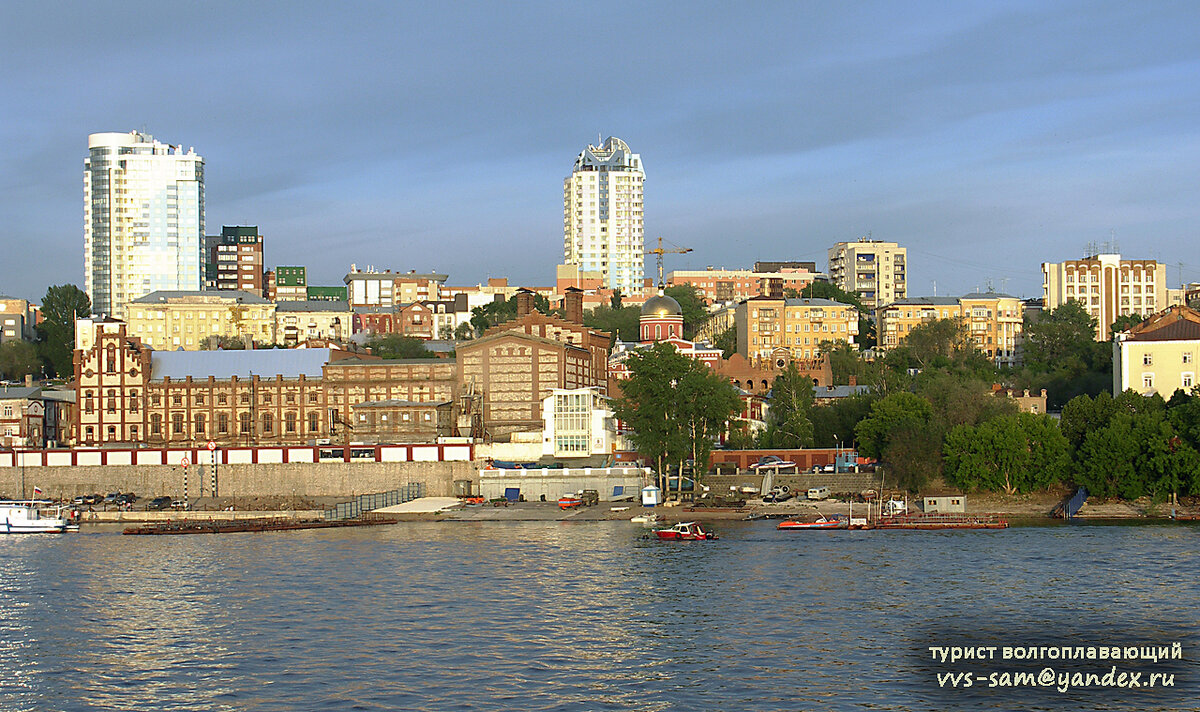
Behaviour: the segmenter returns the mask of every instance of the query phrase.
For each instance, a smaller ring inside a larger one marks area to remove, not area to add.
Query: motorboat
[[[633,523],[639,523],[649,525],[656,523],[658,518],[657,514],[652,512],[648,512],[631,517],[630,521]]]
[[[654,530],[655,535],[660,539],[667,540],[708,540],[717,538],[715,534],[703,530],[699,523],[694,522],[681,522],[668,529],[658,529]]]
[[[785,520],[779,523],[776,528],[780,530],[841,529],[847,527],[847,521],[840,518],[828,519],[823,516],[817,520],[810,522],[806,522],[795,520]]]
[[[38,505],[48,505],[51,503],[32,500],[22,501],[0,501],[0,533],[12,534],[29,533],[59,533],[78,529],[78,524],[73,522],[72,518],[63,514],[69,508],[61,506],[55,507],[55,517],[43,517]]]
[[[583,500],[580,496],[572,494],[568,494],[560,497],[557,502],[560,509],[564,510],[581,507],[583,504]]]

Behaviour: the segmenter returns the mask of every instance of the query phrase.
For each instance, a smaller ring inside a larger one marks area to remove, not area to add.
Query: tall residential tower
[[[906,279],[906,249],[893,242],[888,242],[864,237],[852,242],[840,242],[828,250],[829,276],[834,284],[845,291],[858,294],[865,309],[871,310],[888,305],[907,296]]]
[[[124,304],[155,291],[199,291],[203,285],[205,260],[203,254],[205,224],[203,159],[191,149],[160,143],[151,136],[134,131],[129,133],[96,133],[88,136],[89,153],[84,165],[85,229],[85,282],[93,313],[124,317]]]
[[[564,180],[564,263],[578,267],[580,271],[601,273],[604,287],[621,290],[625,295],[641,295],[644,282],[643,186],[644,176],[640,155],[631,152],[626,142],[610,136],[601,146],[590,146],[578,155],[572,174]]]

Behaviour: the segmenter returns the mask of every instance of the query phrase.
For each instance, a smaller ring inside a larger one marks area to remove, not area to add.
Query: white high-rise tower
[[[604,286],[629,295],[642,295],[644,267],[643,194],[644,175],[640,155],[631,152],[626,142],[610,136],[601,146],[590,146],[578,155],[572,174],[564,180],[564,262],[583,271],[601,273]]]
[[[193,150],[161,143],[137,131],[128,133],[96,133],[88,136],[89,155],[84,164],[85,224],[85,282],[93,313],[124,317],[124,304],[156,290],[200,291],[204,276],[203,243],[205,231],[204,162]]]

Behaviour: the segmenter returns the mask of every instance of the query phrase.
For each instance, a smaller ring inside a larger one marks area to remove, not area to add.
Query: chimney
[[[564,305],[565,317],[567,321],[579,325],[583,324],[583,291],[574,287],[568,287],[564,296]]]
[[[855,387],[857,384],[857,380],[856,375],[851,374],[853,375],[849,375],[849,379],[848,384],[851,387]]]
[[[527,289],[523,288],[516,293],[517,305],[517,318],[521,318],[529,314],[535,310],[534,306],[535,302],[535,293]]]
[[[33,387],[33,376],[30,374],[25,374],[25,387]]]

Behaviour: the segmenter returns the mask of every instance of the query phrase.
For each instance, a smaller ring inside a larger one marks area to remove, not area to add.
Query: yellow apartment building
[[[257,295],[241,291],[191,292],[157,291],[128,303],[125,310],[128,336],[139,338],[142,343],[156,350],[201,350],[211,337],[240,338],[243,343],[270,344],[275,342],[275,304]]]
[[[959,301],[962,317],[978,350],[985,354],[998,366],[1014,366],[1021,362],[1020,350],[1023,327],[1024,305],[1022,300],[1010,295],[993,292],[965,294]]]
[[[887,351],[896,348],[913,329],[922,324],[938,319],[956,319],[962,317],[962,310],[958,298],[946,297],[913,297],[899,300],[876,310],[877,330],[877,349]]]
[[[1153,316],[1128,330],[1114,335],[1113,394],[1117,395],[1129,388],[1143,395],[1160,394],[1168,400],[1178,388],[1190,393],[1196,385],[1196,365],[1200,352],[1200,312],[1185,306],[1174,306]]]
[[[1078,301],[1089,314],[1097,319],[1096,339],[1100,341],[1109,340],[1111,324],[1120,316],[1153,314],[1169,306],[1165,265],[1153,260],[1123,260],[1119,254],[1098,254],[1079,260],[1071,260],[1060,263],[1042,263],[1044,303],[1046,309],[1055,309],[1069,301]]]
[[[858,332],[858,312],[853,306],[826,299],[760,297],[746,300],[738,305],[735,311],[735,322],[738,338],[738,353],[747,358],[770,356],[777,348],[787,348],[796,359],[819,358],[821,344],[825,342],[854,343]]]

